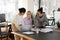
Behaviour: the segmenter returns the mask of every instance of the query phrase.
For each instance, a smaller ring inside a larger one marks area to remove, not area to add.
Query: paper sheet
[[[53,29],[49,28],[44,28],[46,29],[41,29],[40,31],[45,33],[53,31]]]

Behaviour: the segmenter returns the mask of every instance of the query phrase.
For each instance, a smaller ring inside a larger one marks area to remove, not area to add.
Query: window
[[[57,8],[58,2],[58,0],[41,0],[41,7],[45,8],[44,9],[43,11],[48,15],[54,16],[53,15],[53,11],[56,10],[57,10],[58,6]]]
[[[34,0],[34,12],[36,16],[36,13],[39,7],[39,0]]]
[[[13,20],[13,16],[14,18],[15,16],[18,12],[18,8],[25,7],[27,10],[27,0],[0,0],[0,14],[4,13],[6,16],[6,21],[12,21]],[[24,6],[24,4],[25,4],[25,5]]]

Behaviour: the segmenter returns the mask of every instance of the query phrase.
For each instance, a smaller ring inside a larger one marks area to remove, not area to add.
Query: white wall
[[[31,10],[29,11],[34,12],[34,0],[27,0],[28,2],[27,1],[27,6],[28,10]]]
[[[60,12],[58,11],[56,11],[55,14],[55,22],[60,21]]]
[[[58,0],[58,7],[60,7],[60,0]]]
[[[55,14],[55,22],[60,21],[60,11],[56,11]],[[58,0],[58,8],[60,8],[60,0]]]
[[[19,8],[23,7],[27,9],[28,5],[27,1],[28,2],[27,0],[18,0],[18,5],[17,3],[18,7]]]

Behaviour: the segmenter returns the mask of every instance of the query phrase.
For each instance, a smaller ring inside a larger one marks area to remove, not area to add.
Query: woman
[[[25,8],[19,8],[19,12],[15,18],[14,19],[12,23],[12,31],[14,32],[19,31],[20,33],[21,30],[21,26],[22,28],[24,24],[23,19],[23,15],[25,14],[26,10]],[[16,34],[15,36],[14,34],[15,40],[20,40],[20,39]]]
[[[32,26],[32,24],[31,13],[30,11],[27,11],[27,17],[26,17],[22,20],[24,20],[24,27],[25,25],[24,29],[23,27],[24,31],[30,31]]]
[[[37,10],[37,14],[35,18],[34,25],[39,28],[45,28],[45,26],[49,25],[49,24],[48,20],[46,16],[43,12],[43,9],[41,8]]]

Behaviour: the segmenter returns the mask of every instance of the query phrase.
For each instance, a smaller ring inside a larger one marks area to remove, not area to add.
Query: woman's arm
[[[16,27],[14,23],[12,23],[12,31],[17,32],[15,31],[19,31]]]
[[[49,22],[46,16],[44,17],[44,21],[43,25],[47,26],[48,24],[49,26]]]
[[[34,26],[37,27],[38,26],[38,22],[37,17],[35,17],[34,22]]]

